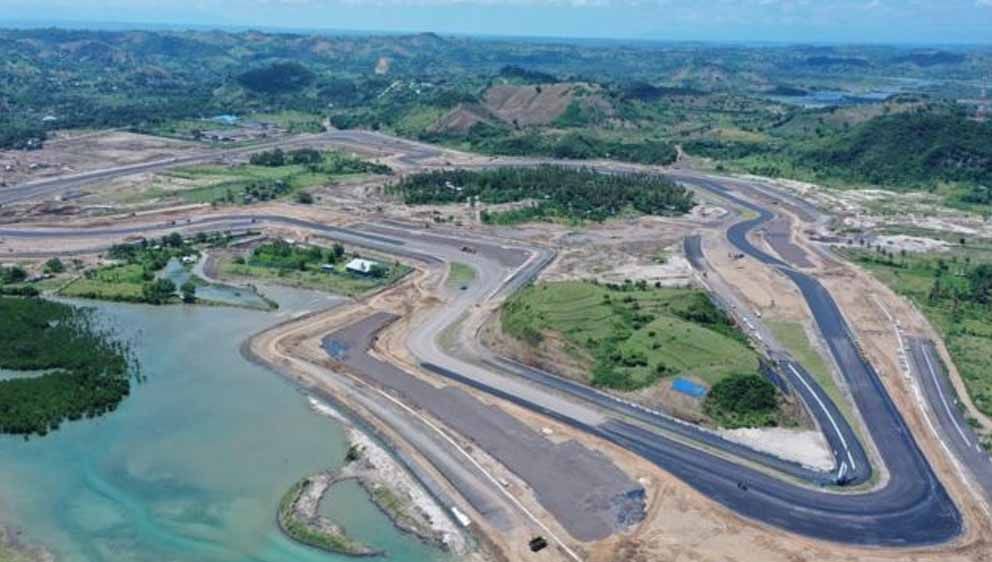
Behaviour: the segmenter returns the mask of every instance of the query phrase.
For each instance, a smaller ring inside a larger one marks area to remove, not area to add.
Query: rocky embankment
[[[321,516],[318,511],[321,500],[328,490],[339,479],[334,473],[324,472],[305,478],[293,486],[284,497],[280,504],[278,519],[279,526],[286,535],[295,540],[304,544],[332,552],[354,556],[373,556],[383,554],[349,537],[343,528],[337,525],[325,517]]]
[[[281,529],[291,538],[307,545],[338,553],[355,556],[375,556],[383,553],[350,538],[343,528],[319,514],[320,502],[334,484],[347,480],[356,480],[367,493],[372,501],[388,516],[397,528],[441,549],[462,555],[470,550],[464,534],[440,504],[376,441],[350,424],[347,419],[328,405],[311,398],[311,406],[318,412],[345,424],[350,446],[343,466],[338,471],[325,471],[303,479],[287,492],[280,505],[278,518]]]

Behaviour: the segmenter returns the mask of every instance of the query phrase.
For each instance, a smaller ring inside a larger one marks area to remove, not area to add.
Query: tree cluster
[[[778,403],[776,387],[765,378],[757,374],[732,374],[713,385],[704,401],[704,411],[726,428],[774,425]]]
[[[504,213],[483,213],[483,219],[492,222],[512,222],[548,218],[601,221],[628,211],[652,215],[676,215],[688,212],[695,204],[692,193],[664,177],[644,174],[603,174],[590,170],[556,166],[543,166],[534,168],[505,168],[481,171],[457,170],[432,171],[409,176],[387,188],[390,192],[401,196],[407,204],[431,204],[481,201],[496,204],[533,200],[532,206]]]
[[[325,250],[316,246],[305,246],[290,244],[282,240],[276,240],[256,247],[248,263],[257,266],[280,269],[305,271],[310,265],[334,264],[343,258],[345,253],[344,247],[336,243],[331,249]]]
[[[41,370],[48,371],[37,376],[0,381],[0,432],[27,435],[33,434],[44,435],[56,429],[64,421],[98,416],[114,410],[130,391],[130,380],[138,371],[126,347],[98,328],[90,310],[44,300],[0,297],[0,368],[16,370]]]

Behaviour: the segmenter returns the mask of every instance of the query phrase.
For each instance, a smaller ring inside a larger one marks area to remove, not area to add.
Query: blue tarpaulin
[[[694,398],[700,398],[706,395],[707,391],[705,387],[683,378],[676,378],[672,383],[672,389],[690,396]]]

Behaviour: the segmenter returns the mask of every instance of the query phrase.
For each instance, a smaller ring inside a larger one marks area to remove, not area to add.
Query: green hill
[[[934,184],[939,181],[975,183],[992,182],[992,125],[971,120],[956,112],[909,112],[877,117],[830,138],[809,149],[799,157],[801,163],[821,174],[896,188],[910,189]]]

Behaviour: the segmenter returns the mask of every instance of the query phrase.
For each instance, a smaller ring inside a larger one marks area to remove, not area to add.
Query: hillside
[[[992,176],[992,126],[974,121],[956,113],[934,112],[908,112],[900,114],[880,116],[852,128],[847,132],[827,140],[800,157],[802,163],[816,170],[827,170],[833,175],[890,187],[907,189],[939,181],[976,182],[991,182]]]
[[[442,117],[433,126],[431,130],[441,132],[467,132],[478,123],[510,126],[515,128],[552,125],[563,118],[568,125],[577,120],[589,121],[595,120],[595,116],[605,117],[615,114],[614,108],[603,94],[601,86],[587,83],[553,83],[549,84],[522,85],[502,84],[489,87],[483,95],[481,103],[461,103]]]

